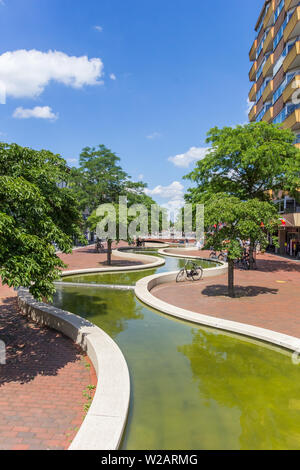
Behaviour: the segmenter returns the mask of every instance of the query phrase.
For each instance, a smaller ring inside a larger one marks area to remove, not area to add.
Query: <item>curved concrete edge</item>
[[[184,258],[191,258],[191,256],[187,254],[177,254],[168,252],[168,249],[174,250],[176,250],[176,248],[168,247],[170,248],[166,248],[159,250],[158,249],[158,254],[165,256],[171,257]],[[216,263],[222,264],[226,264],[227,267],[227,263],[224,262],[216,259],[205,258],[197,255],[193,255],[192,258],[195,259],[201,259],[207,261],[212,261]],[[183,251],[183,250],[188,252],[191,251],[195,251],[197,247],[188,247],[186,248],[180,248],[177,250]]]
[[[72,287],[79,287],[96,288],[116,290],[123,290],[127,291],[130,290],[134,290],[134,286],[125,285],[109,284],[104,284],[86,283],[66,282],[54,282],[55,287],[56,286],[63,286],[64,288],[69,286]]]
[[[112,251],[115,256],[127,259],[136,259],[137,261],[146,262],[146,264],[130,266],[118,267],[89,268],[84,269],[70,270],[61,272],[61,277],[71,276],[79,274],[107,273],[110,272],[118,272],[137,271],[156,268],[165,264],[165,260],[154,256],[155,255],[147,255],[132,253],[127,253],[124,251],[120,251],[117,249]]]
[[[61,332],[71,339],[85,351],[92,362],[98,378],[98,383],[92,404],[78,432],[68,450],[117,450],[120,444],[126,424],[130,397],[130,378],[127,363],[121,351],[115,342],[103,330],[86,320],[76,315],[44,303],[38,302],[30,295],[26,289],[18,289],[18,303],[22,312],[38,323],[49,327]]]
[[[145,248],[147,249],[160,248],[165,248],[170,246],[169,243],[163,242],[148,242],[146,239],[146,244]]]
[[[220,260],[216,260],[195,255],[194,256],[193,254],[192,259],[197,259],[205,261],[210,261],[219,265],[220,266],[209,268],[205,268],[204,271],[204,277],[213,276],[224,274],[228,273],[228,263],[224,262]],[[162,250],[158,250],[158,253],[163,256],[179,258],[191,259],[191,256],[183,254],[179,254],[169,253],[164,249]],[[194,250],[194,248],[186,248],[187,252],[188,251]]]
[[[190,322],[203,325],[217,329],[224,330],[244,336],[250,337],[285,348],[292,351],[300,351],[300,339],[295,337],[280,333],[270,330],[246,324],[214,317],[183,309],[163,301],[151,294],[151,290],[158,285],[173,281],[176,279],[177,272],[171,272],[171,273],[149,276],[138,281],[135,288],[135,294],[142,302],[156,310],[160,311],[168,315]],[[204,277],[209,276],[208,271],[212,269],[204,269]]]
[[[169,245],[169,247],[166,247],[159,250],[158,251],[159,254],[171,256],[180,257],[185,257],[189,255],[167,253],[169,252],[167,251],[170,250],[177,250],[190,252],[188,251],[195,251],[197,248],[195,246],[191,247],[184,247],[186,246],[181,247],[175,246],[173,247]]]

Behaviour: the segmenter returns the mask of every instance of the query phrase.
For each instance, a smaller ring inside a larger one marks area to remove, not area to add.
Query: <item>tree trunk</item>
[[[253,260],[254,254],[254,241],[250,239],[249,252],[249,266],[250,270],[253,270],[253,266],[254,264]]]
[[[109,265],[113,264],[111,262],[112,246],[112,240],[109,239],[107,242],[107,265],[111,266]]]
[[[234,284],[234,261],[232,260],[228,260],[228,295],[233,298],[235,297]]]

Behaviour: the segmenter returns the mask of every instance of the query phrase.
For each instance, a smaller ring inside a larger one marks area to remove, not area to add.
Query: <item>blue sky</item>
[[[0,104],[0,140],[40,149],[45,148],[62,155],[71,166],[76,164],[81,149],[85,146],[104,144],[120,155],[123,168],[136,180],[142,175],[149,188],[149,193],[159,202],[172,207],[177,205],[187,184],[180,179],[192,168],[194,159],[202,156],[206,132],[213,126],[233,125],[247,121],[248,72],[250,68],[248,53],[254,38],[253,28],[264,0],[216,0],[212,2],[196,0],[0,0],[0,101],[5,86],[5,104]]]

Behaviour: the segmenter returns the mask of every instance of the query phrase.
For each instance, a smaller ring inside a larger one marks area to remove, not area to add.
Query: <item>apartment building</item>
[[[264,121],[278,124],[282,127],[291,129],[295,135],[295,145],[300,148],[300,0],[265,0],[255,27],[256,37],[249,52],[249,56],[252,63],[248,78],[253,84],[249,93],[249,99],[253,104],[249,113],[250,122]],[[287,196],[283,196],[277,201],[284,225],[280,228],[279,233],[280,252],[295,255],[300,251],[300,205],[293,199]]]

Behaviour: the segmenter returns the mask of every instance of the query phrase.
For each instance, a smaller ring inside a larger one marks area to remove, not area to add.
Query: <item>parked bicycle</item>
[[[104,251],[104,245],[103,245],[101,240],[97,240],[95,250],[96,248],[96,252],[99,253],[103,251]]]
[[[234,263],[235,267],[237,268],[241,268],[246,270],[250,270],[250,256],[248,252],[246,252],[242,257],[235,260]],[[252,263],[253,269],[257,269],[257,266],[255,258],[253,256]]]
[[[218,259],[218,260],[226,262],[227,260],[227,252],[222,250],[219,255],[217,253],[214,249],[209,255],[210,259]]]
[[[190,260],[186,260],[184,268],[181,269],[177,275],[176,280],[176,282],[182,282],[190,280],[194,281],[198,281],[202,279],[203,275],[203,268],[200,266],[196,264],[196,262]]]

